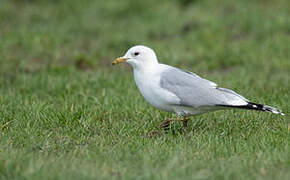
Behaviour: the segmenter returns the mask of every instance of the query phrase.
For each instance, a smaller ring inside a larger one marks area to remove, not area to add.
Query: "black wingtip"
[[[251,110],[261,111],[270,112],[275,114],[279,114],[284,116],[285,114],[280,111],[279,109],[269,106],[255,103],[250,102],[249,101],[247,105],[236,106],[232,105],[217,105],[220,106],[234,108],[244,109]]]

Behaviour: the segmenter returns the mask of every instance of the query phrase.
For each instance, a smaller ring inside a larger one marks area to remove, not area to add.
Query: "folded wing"
[[[182,70],[177,68],[172,67],[162,72],[160,82],[160,86],[168,91],[175,94],[180,100],[180,103],[177,105],[193,107],[208,106],[225,105],[236,106],[240,106],[248,104],[248,100],[242,96],[231,90],[217,87],[216,83],[210,81],[202,78],[195,74],[191,72]]]

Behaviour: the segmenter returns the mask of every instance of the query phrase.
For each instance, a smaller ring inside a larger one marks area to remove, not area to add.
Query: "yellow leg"
[[[177,119],[168,119],[163,122],[159,125],[159,127],[165,130],[168,130],[170,126],[171,122],[175,121],[179,121],[182,119],[178,118],[175,118]]]
[[[159,127],[165,130],[168,130],[171,122],[175,120],[173,119],[168,119],[166,120],[159,125]]]
[[[163,122],[159,125],[159,127],[165,130],[168,130],[171,122],[175,121],[179,121],[181,120],[183,124],[183,128],[187,128],[188,121],[191,119],[187,116],[186,116],[182,119],[179,118],[175,119],[168,119]]]
[[[187,116],[186,115],[182,121],[183,123],[183,127],[186,128],[187,128],[188,121],[191,119]]]

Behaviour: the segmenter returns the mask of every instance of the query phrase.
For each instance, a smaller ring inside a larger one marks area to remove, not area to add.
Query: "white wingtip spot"
[[[271,112],[275,114],[279,114],[283,116],[284,116],[286,115],[278,110],[273,111]]]

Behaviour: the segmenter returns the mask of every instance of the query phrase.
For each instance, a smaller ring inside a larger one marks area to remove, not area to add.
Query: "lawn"
[[[290,0],[241,0],[237,1],[201,0],[151,0],[145,1],[117,0],[0,0],[0,179],[202,179],[290,179],[290,173],[290,93]],[[181,132],[182,124],[178,122],[173,123],[169,131],[165,132],[156,128],[165,119],[178,117],[173,114],[160,111],[150,106],[139,93],[134,81],[131,68],[127,65],[110,66],[113,59],[124,54],[128,48],[137,44],[142,44],[152,47],[157,53],[160,62],[189,70],[215,82],[220,86],[235,90],[254,102],[261,103],[280,108],[287,116],[254,111],[236,110],[220,111],[192,117],[187,130]],[[159,135],[147,137],[151,131],[158,131]]]

